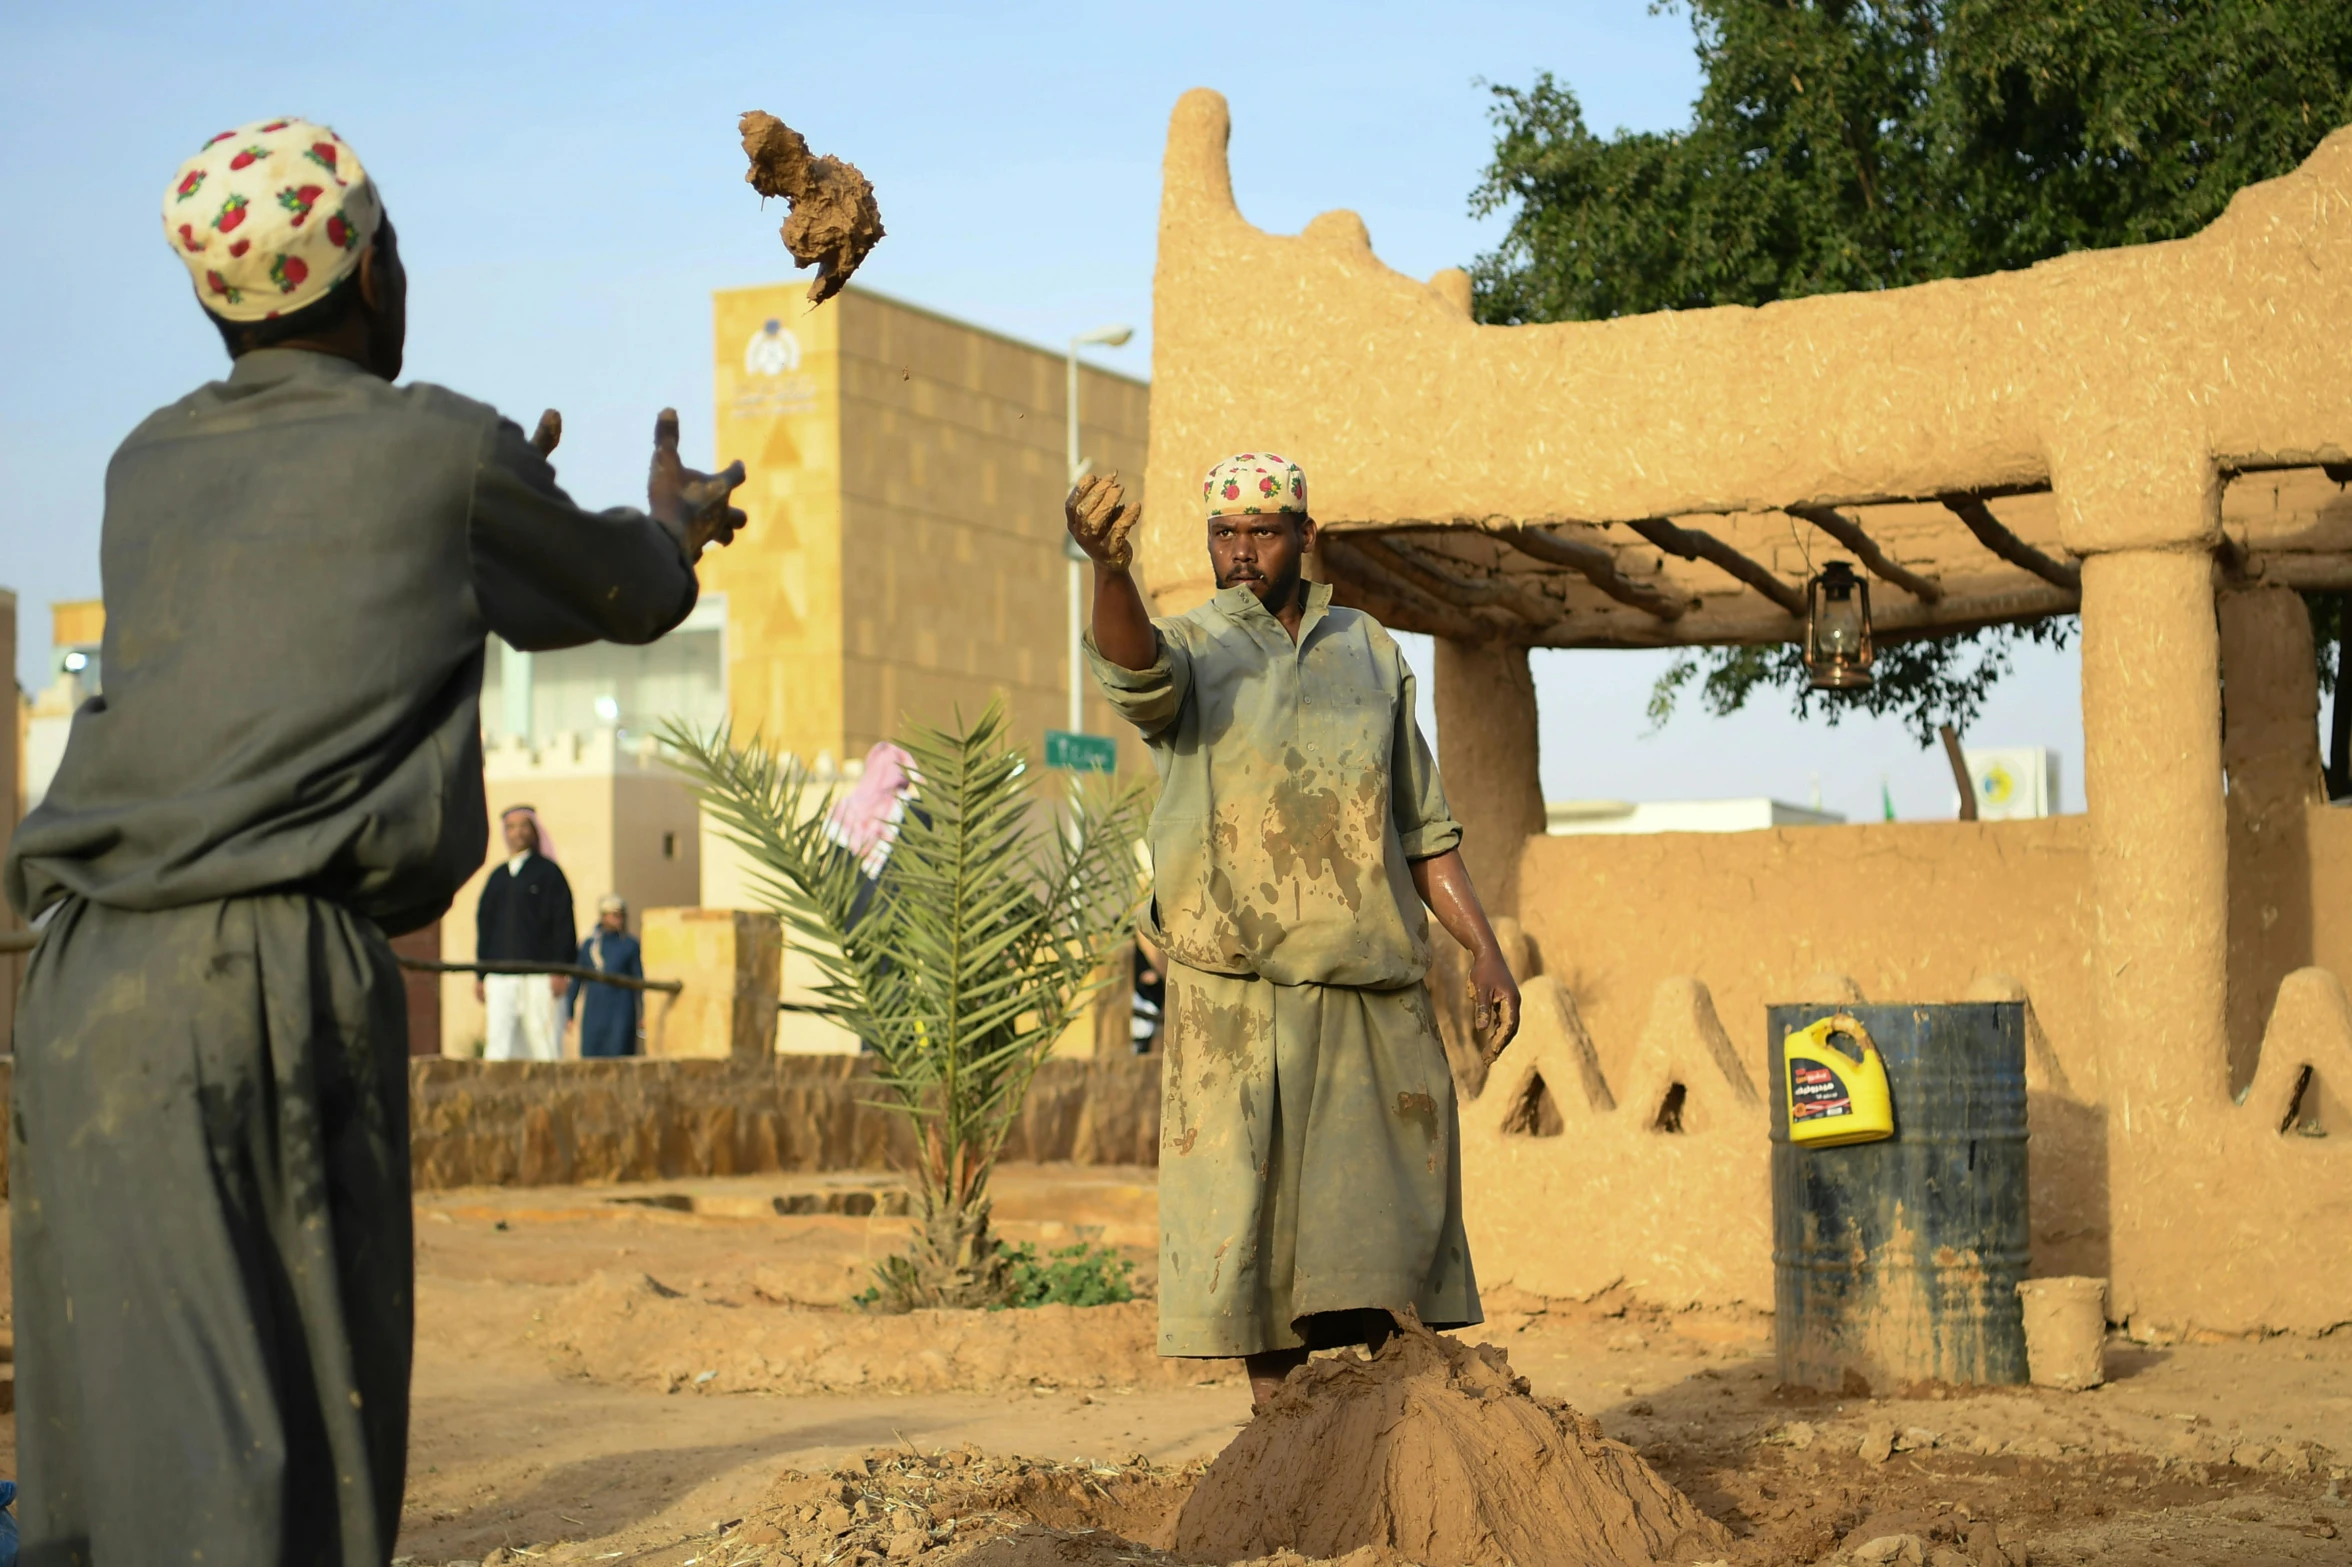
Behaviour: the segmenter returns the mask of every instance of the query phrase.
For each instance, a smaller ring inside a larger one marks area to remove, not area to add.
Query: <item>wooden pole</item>
[[[450,973],[545,975],[570,977],[631,990],[677,993],[684,987],[680,980],[649,980],[607,973],[580,965],[519,960],[505,960],[488,963],[447,962],[401,956],[397,960],[402,968],[423,972]]]
[[[1975,821],[1979,819],[1979,808],[1972,780],[1957,733],[1951,723],[1940,725],[1939,734],[1960,796],[1959,821]]]

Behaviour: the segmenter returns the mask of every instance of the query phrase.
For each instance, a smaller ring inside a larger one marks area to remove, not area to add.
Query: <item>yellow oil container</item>
[[[1860,1020],[1840,1012],[1785,1035],[1783,1053],[1790,1142],[1813,1147],[1833,1147],[1891,1138],[1894,1128],[1891,1094],[1884,1062]],[[1830,1042],[1839,1035],[1859,1048],[1859,1055]]]

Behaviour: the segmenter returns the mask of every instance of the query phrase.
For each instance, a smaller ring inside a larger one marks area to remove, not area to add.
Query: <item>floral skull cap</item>
[[[200,302],[214,315],[234,322],[255,322],[287,314],[316,302],[352,273],[383,222],[381,200],[354,152],[330,128],[284,116],[222,132],[182,165],[162,202],[166,236],[192,276]]]
[[[1300,466],[1272,452],[1250,452],[1229,457],[1212,468],[1203,483],[1206,516],[1273,513],[1308,513],[1307,484]]]

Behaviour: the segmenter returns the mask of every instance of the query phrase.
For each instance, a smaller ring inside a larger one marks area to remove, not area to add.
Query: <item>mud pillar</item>
[[[1450,806],[1464,829],[1462,856],[1490,917],[1518,914],[1518,860],[1526,838],[1544,832],[1546,821],[1540,778],[1537,708],[1526,646],[1473,643],[1436,638],[1434,695],[1437,717],[1440,770]]]
[[[737,910],[677,908],[645,910],[641,923],[642,963],[648,979],[683,981],[683,989],[672,998],[655,991],[646,995],[645,1027],[647,1055],[677,1058],[721,1058],[772,1055],[778,1032],[782,930],[777,916]]]
[[[2219,1158],[2219,1110],[2228,1106],[2227,993],[2227,840],[2221,734],[2219,644],[2211,558],[2203,548],[2128,548],[2089,557],[2083,567],[2082,696],[2096,922],[2094,973],[2110,1140],[2113,1306],[2119,1316],[2180,1322],[2194,1315],[2200,1273],[2212,1268],[2204,1214]]]
[[[2308,615],[2299,593],[2282,586],[2223,592],[2218,602],[2223,704],[2223,760],[2227,784],[2228,862],[2228,1084],[2233,1095],[2251,1082],[2269,1014],[2285,975],[2313,962],[2313,915],[2307,808],[2321,796],[2316,663]]]

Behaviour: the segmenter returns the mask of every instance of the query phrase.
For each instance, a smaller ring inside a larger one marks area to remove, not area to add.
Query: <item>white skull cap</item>
[[[382,224],[382,201],[356,155],[329,127],[285,116],[221,132],[181,166],[162,202],[166,236],[192,276],[199,299],[210,312],[231,322],[256,322],[291,313],[319,300],[356,269]]]

